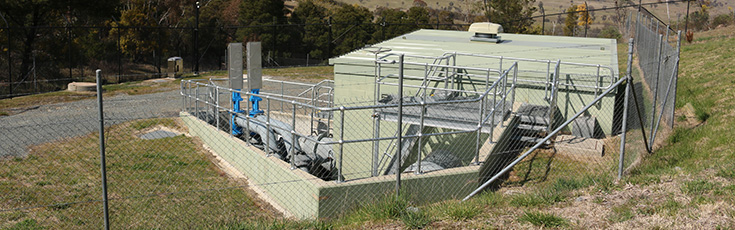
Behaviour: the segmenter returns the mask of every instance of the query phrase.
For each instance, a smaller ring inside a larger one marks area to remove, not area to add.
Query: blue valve
[[[239,92],[233,92],[232,94],[233,108],[234,112],[236,112],[231,115],[232,133],[234,135],[238,135],[242,134],[242,130],[241,127],[237,126],[235,120],[237,112],[238,113],[240,113],[244,112],[240,107],[240,102],[244,100],[243,99],[240,94]]]
[[[253,103],[252,109],[249,113],[249,116],[253,117],[256,115],[265,113],[264,112],[264,111],[259,109],[259,104],[261,100],[262,102],[262,98],[254,95],[259,94],[260,89],[252,89],[251,91],[252,95],[250,96],[249,101]]]

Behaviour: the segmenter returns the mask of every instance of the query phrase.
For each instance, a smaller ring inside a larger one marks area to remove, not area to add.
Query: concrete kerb
[[[361,204],[379,198],[383,195],[392,193],[394,189],[395,175],[389,175],[360,179],[348,180],[339,184],[333,181],[324,181],[306,172],[299,170],[291,170],[289,164],[274,157],[267,157],[262,150],[247,145],[244,141],[232,137],[227,133],[217,129],[185,112],[181,112],[181,118],[187,126],[191,135],[199,137],[211,152],[228,168],[227,173],[237,177],[245,176],[250,186],[260,197],[286,216],[301,219],[330,218],[339,216]],[[479,184],[479,178],[480,166],[472,165],[425,173],[418,175],[411,173],[403,173],[402,183],[408,194],[420,194],[422,202],[434,202],[442,200],[459,198],[475,189]],[[451,193],[445,192],[441,189],[432,189],[426,185],[461,183],[461,186],[452,188]]]

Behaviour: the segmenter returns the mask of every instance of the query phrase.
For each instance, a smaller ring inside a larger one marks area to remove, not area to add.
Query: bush
[[[696,11],[690,15],[690,21],[689,19],[690,28],[692,28],[699,31],[708,30],[709,28],[709,15],[707,11]]]
[[[612,26],[605,26],[600,33],[600,37],[605,38],[609,38],[618,40],[622,38],[622,35],[617,28],[618,27]]]
[[[732,24],[733,23],[733,19],[732,15],[728,14],[721,14],[719,15],[718,15],[712,19],[712,26],[715,27],[719,26],[720,25],[727,26]]]

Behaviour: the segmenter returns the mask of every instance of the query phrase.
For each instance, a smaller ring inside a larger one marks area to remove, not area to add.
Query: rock
[[[689,119],[697,117],[696,116],[695,109],[691,103],[688,103],[684,105],[682,109],[683,114]]]

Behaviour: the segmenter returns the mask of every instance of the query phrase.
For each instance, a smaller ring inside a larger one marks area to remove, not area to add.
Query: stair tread
[[[546,131],[548,128],[548,126],[546,125],[526,124],[519,124],[518,127],[518,129],[536,131]]]
[[[519,141],[526,142],[537,143],[545,138],[533,137],[525,136],[522,136],[513,138],[514,140]],[[548,142],[547,140],[545,144],[550,144],[549,140]]]
[[[521,123],[532,124],[537,124],[548,125],[549,121],[548,117],[532,116],[531,115],[517,114],[516,116],[520,118]]]

